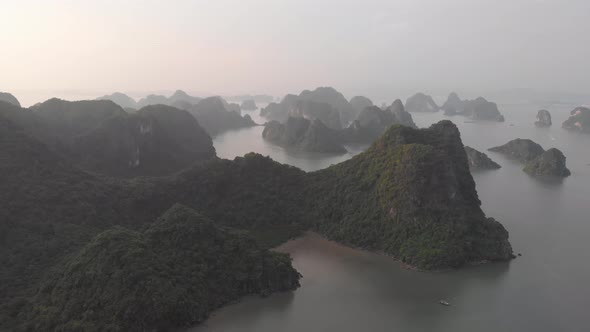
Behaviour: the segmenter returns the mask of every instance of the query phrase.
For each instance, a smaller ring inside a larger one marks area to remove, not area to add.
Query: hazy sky
[[[530,88],[576,92],[590,92],[590,0],[398,0],[376,1],[316,0],[154,1],[147,0],[55,1],[0,0],[0,91],[79,91],[96,94],[118,91],[138,94],[153,91],[181,89],[197,94],[268,93],[278,95],[324,85],[334,86],[349,96],[361,94],[376,98],[393,97],[417,90],[432,92],[455,90],[486,94],[489,89]]]

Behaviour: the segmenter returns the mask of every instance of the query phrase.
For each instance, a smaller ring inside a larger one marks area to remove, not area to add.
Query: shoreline
[[[385,257],[398,264],[404,270],[426,273],[438,273],[456,271],[463,268],[474,267],[494,263],[493,261],[486,260],[478,262],[470,262],[458,268],[435,269],[431,270],[421,269],[413,265],[403,262],[394,256],[381,251],[373,251],[360,247],[349,246],[329,239],[317,232],[311,230],[307,230],[297,237],[290,239],[271,249],[276,251],[290,254],[294,250],[306,240],[320,241],[331,246],[360,253],[369,254]]]

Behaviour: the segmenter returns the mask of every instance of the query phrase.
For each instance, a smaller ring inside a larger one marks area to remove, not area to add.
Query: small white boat
[[[439,300],[439,304],[447,306],[450,306],[450,303],[447,301],[443,300]]]

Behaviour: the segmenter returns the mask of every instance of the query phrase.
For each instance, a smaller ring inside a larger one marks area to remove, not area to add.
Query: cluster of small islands
[[[0,93],[0,184],[0,329],[16,331],[168,331],[202,323],[212,311],[252,293],[264,295],[298,288],[301,276],[292,265],[289,255],[271,250],[278,245],[309,230],[345,245],[384,253],[405,264],[423,270],[438,270],[515,258],[504,226],[483,213],[471,170],[501,168],[484,153],[463,145],[458,128],[447,119],[426,128],[418,128],[411,117],[414,112],[441,112],[450,117],[462,116],[471,121],[505,121],[496,104],[485,99],[463,100],[452,92],[441,107],[429,96],[422,93],[378,107],[368,98],[359,95],[348,100],[334,88],[322,87],[284,96],[278,103],[265,96],[245,97],[239,105],[219,97],[197,98],[179,90],[170,96],[151,95],[137,101],[119,92],[93,100],[69,101],[54,98],[24,109],[10,93]],[[258,126],[246,112],[259,110],[266,121],[261,139],[293,152],[346,153],[346,144],[370,144],[367,150],[344,162],[319,171],[305,172],[253,152],[231,160],[218,158],[211,138],[229,130]],[[531,140],[518,138],[488,150],[522,162],[524,171],[532,176],[569,177],[565,154],[553,147],[547,150]],[[590,108],[576,107],[562,125],[563,129],[590,134]],[[540,128],[552,125],[550,112],[541,109],[533,123]]]

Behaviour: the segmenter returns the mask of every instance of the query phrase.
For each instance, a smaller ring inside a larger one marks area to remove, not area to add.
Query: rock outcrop
[[[68,102],[56,98],[35,106],[32,110],[27,109],[0,107],[0,115],[4,116],[20,126],[35,138],[43,142],[54,151],[67,158],[69,162],[85,170],[117,177],[152,176],[168,175],[186,168],[195,163],[215,158],[215,151],[210,137],[199,125],[195,118],[187,112],[169,106],[159,105],[147,106],[134,113],[127,113],[112,101],[102,100]]]
[[[541,155],[527,163],[523,170],[527,173],[534,176],[568,177],[572,174],[566,166],[566,158],[561,151],[555,148],[551,148],[543,153]]]
[[[395,119],[394,122],[399,124],[413,128],[417,128],[410,113],[406,111],[400,99],[397,99],[386,109],[393,114]]]
[[[0,101],[3,101],[19,107],[21,106],[20,103],[16,97],[9,93],[4,92],[0,92]]]
[[[490,102],[483,97],[479,97],[474,100],[461,100],[455,92],[452,92],[448,97],[446,101],[441,108],[444,112],[444,114],[449,116],[456,115],[461,115],[466,116],[474,120],[480,120],[491,121],[504,122],[504,116],[499,111],[496,103]]]
[[[120,106],[109,100],[69,101],[53,98],[42,103],[36,104],[30,108],[51,134],[51,136],[58,138],[59,143],[67,145],[76,140],[78,136],[85,134],[98,126],[102,122],[115,117],[124,117],[128,115]]]
[[[156,176],[170,174],[186,168],[195,163],[215,158],[215,151],[211,138],[192,115],[185,111],[164,105],[150,105],[129,116],[115,117],[100,123],[94,130],[79,136],[72,145],[71,152],[72,159],[82,168],[96,172],[120,177],[145,176]]]
[[[436,112],[439,110],[439,106],[435,103],[432,97],[423,93],[416,93],[416,94],[408,98],[405,104],[406,111],[411,112]]]
[[[414,123],[410,114],[403,109],[403,105],[401,105],[395,102],[386,109],[382,109],[376,106],[371,106],[364,109],[353,123],[347,128],[338,132],[339,141],[346,143],[359,143],[364,144],[373,142],[385,132],[391,125],[398,124],[415,128],[417,127]]]
[[[264,139],[272,143],[283,147],[286,149],[297,152],[337,153],[346,153],[347,151],[337,140],[335,131],[325,126],[319,119],[311,120],[300,117],[290,117],[284,125],[274,120],[266,124],[262,134]]]
[[[493,147],[488,149],[488,151],[498,152],[506,155],[512,158],[526,163],[536,158],[541,155],[545,150],[538,144],[529,139],[523,139],[517,138],[501,146]]]
[[[523,170],[531,175],[538,176],[568,177],[571,173],[566,166],[566,159],[562,152],[556,148],[552,148],[546,151],[538,144],[528,139],[515,139],[504,145],[488,149],[489,151],[500,152],[525,163]]]
[[[241,102],[241,109],[246,110],[255,110],[258,108],[255,101],[252,99],[248,99]]]
[[[486,170],[497,169],[501,168],[501,166],[489,158],[486,154],[468,146],[464,146],[467,157],[470,169],[475,170]]]
[[[270,120],[285,122],[289,117],[294,115],[293,111],[303,103],[318,104],[328,104],[337,112],[341,122],[339,127],[345,127],[355,119],[355,111],[352,106],[341,93],[330,87],[321,87],[314,90],[304,90],[298,96],[290,94],[285,96],[280,103],[271,103],[266,107],[260,111],[260,115],[265,117]],[[329,123],[323,123],[330,127],[334,127],[334,125]]]
[[[550,127],[552,124],[551,115],[549,111],[545,110],[539,110],[536,117],[535,125],[538,127]]]
[[[453,93],[450,93],[445,102],[441,107],[441,108],[444,112],[445,115],[451,115],[462,114],[464,110],[464,107],[463,102],[455,92],[451,92]]]
[[[505,121],[504,117],[499,111],[496,103],[490,102],[483,97],[479,97],[474,100],[468,100],[464,101],[464,107],[463,114],[469,117],[474,120],[481,120],[503,122]]]
[[[194,105],[189,111],[197,120],[202,127],[206,130],[209,135],[214,136],[229,130],[251,127],[256,125],[249,115],[242,116],[237,112],[228,110],[221,99],[218,97],[210,97],[201,100],[198,104]]]
[[[368,98],[363,96],[356,96],[352,98],[351,98],[349,102],[352,107],[354,110],[354,118],[356,119],[361,112],[366,108],[374,105],[372,101]]]
[[[336,130],[342,129],[342,125],[340,117],[340,112],[329,104],[324,102],[318,102],[306,100],[298,100],[292,109],[289,113],[289,117],[300,117],[312,120],[318,119],[329,128]]]
[[[590,133],[590,109],[585,107],[578,107],[571,111],[571,116],[567,120],[562,123],[562,128],[572,131],[584,133]]]
[[[314,90],[305,90],[300,93],[299,97],[300,99],[314,102],[326,103],[330,105],[339,112],[339,115],[342,122],[342,126],[346,126],[355,119],[354,115],[355,111],[343,94],[331,87],[319,87]]]
[[[286,122],[289,117],[289,114],[299,99],[299,97],[292,94],[288,94],[278,103],[273,102],[269,104],[264,108],[260,109],[260,115],[270,120],[271,121]]]
[[[98,97],[97,100],[108,100],[112,101],[123,108],[137,108],[137,103],[134,99],[124,93],[116,92],[109,95],[101,96],[103,97]]]

